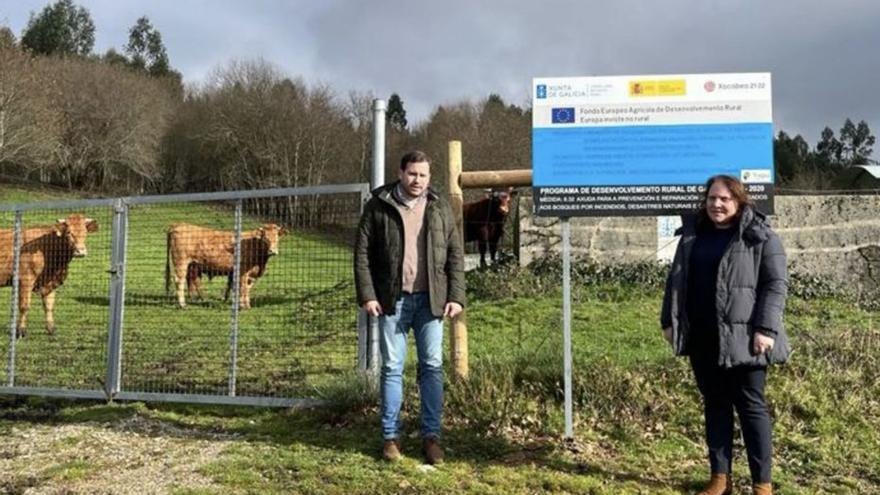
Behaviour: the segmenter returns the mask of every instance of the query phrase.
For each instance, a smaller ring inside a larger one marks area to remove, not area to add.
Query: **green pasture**
[[[620,270],[625,276],[592,281],[583,276],[573,284],[574,440],[564,441],[561,300],[557,278],[530,267],[470,273],[468,315],[470,377],[462,382],[447,376],[443,440],[448,460],[436,469],[422,464],[419,449],[419,403],[412,347],[405,380],[403,461],[391,465],[381,460],[375,381],[354,372],[354,308],[349,248],[315,232],[293,232],[253,290],[254,309],[241,314],[239,387],[259,393],[282,395],[304,392],[326,399],[326,406],[309,410],[133,403],[112,404],[0,396],[0,493],[120,493],[136,491],[183,494],[356,494],[431,493],[514,494],[551,493],[592,494],[695,494],[707,477],[700,400],[687,361],[673,357],[657,326],[661,292],[651,274]],[[774,475],[776,494],[880,494],[880,311],[842,297],[790,296],[785,318],[794,351],[790,363],[770,370],[767,393],[774,423]],[[123,381],[134,390],[224,393],[229,345],[229,306],[221,301],[225,279],[205,280],[206,299],[179,310],[164,289],[164,228],[169,223],[198,216],[198,223],[223,227],[232,220],[223,206],[169,205],[131,212]],[[29,337],[18,341],[18,352],[40,355],[42,362],[26,356],[19,372],[32,383],[75,383],[90,389],[89,372],[100,376],[106,329],[109,247],[104,255],[91,241],[108,244],[105,214],[101,230],[89,243],[90,257],[75,261],[57,304],[58,336],[46,338],[40,308],[33,309]],[[748,493],[748,471],[742,441],[735,442],[734,493]],[[249,216],[248,228],[259,222]]]
[[[269,261],[267,271],[251,289],[252,309],[240,311],[238,320],[237,395],[286,396],[314,395],[314,387],[333,380],[341,371],[352,370],[356,361],[356,335],[350,248],[317,231],[297,230],[281,238],[280,254]],[[169,293],[165,288],[166,252],[166,228],[175,222],[232,230],[235,221],[231,203],[178,203],[156,205],[135,205],[130,208],[126,256],[122,383],[124,391],[211,394],[226,395],[230,366],[231,302],[223,299],[226,277],[202,278],[204,298],[188,298],[185,310],[177,307],[173,275]],[[45,331],[43,310],[38,293],[33,295],[29,316],[27,337],[16,341],[16,385],[101,390],[105,379],[107,331],[109,317],[110,257],[112,209],[108,208],[75,209],[99,222],[99,231],[88,236],[88,256],[72,261],[66,282],[57,292],[55,310],[57,333],[50,337]],[[50,224],[74,210],[25,212],[24,226]],[[11,287],[0,288],[0,321],[10,322]],[[258,228],[264,222],[274,221],[244,214],[242,227],[246,230]],[[9,338],[0,339],[0,354],[5,363],[8,354]],[[12,228],[13,215],[0,216],[0,226]],[[5,365],[0,378],[5,380]]]
[[[600,300],[624,288],[610,284],[595,289],[580,288],[575,308],[574,379],[575,441],[563,442],[562,383],[558,293],[515,300],[475,301],[470,307],[471,374],[467,382],[448,380],[444,438],[448,461],[436,469],[421,465],[418,436],[418,395],[412,363],[407,374],[402,461],[392,465],[381,460],[375,391],[368,380],[351,373],[320,392],[329,405],[313,410],[294,410],[134,403],[114,404],[0,397],[0,432],[7,440],[0,448],[0,486],[12,489],[65,490],[69,493],[119,490],[138,483],[141,466],[162,464],[169,488],[161,493],[482,493],[663,494],[695,493],[707,475],[702,442],[702,414],[687,362],[670,356],[653,323],[660,293],[631,289],[634,301],[604,308],[614,324],[602,325],[590,319]],[[779,494],[867,494],[880,492],[880,364],[877,312],[858,309],[835,299],[807,300],[791,298],[787,318],[796,353],[790,364],[772,370],[767,391],[774,420],[776,489]],[[734,470],[737,493],[747,493],[749,480],[743,445],[736,441]],[[125,443],[126,448],[106,451],[100,442]],[[206,460],[185,452],[214,451]],[[34,463],[44,451],[45,463]]]

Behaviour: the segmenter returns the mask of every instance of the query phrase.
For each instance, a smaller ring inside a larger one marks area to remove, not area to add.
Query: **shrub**
[[[792,271],[789,275],[789,296],[799,297],[806,300],[833,297],[843,295],[843,289],[836,287],[827,280],[815,275],[806,274],[796,271]]]

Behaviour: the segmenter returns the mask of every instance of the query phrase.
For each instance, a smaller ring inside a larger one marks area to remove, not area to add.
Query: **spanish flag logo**
[[[629,96],[634,97],[653,97],[682,96],[686,96],[686,81],[683,79],[672,79],[668,80],[633,80],[629,82]]]

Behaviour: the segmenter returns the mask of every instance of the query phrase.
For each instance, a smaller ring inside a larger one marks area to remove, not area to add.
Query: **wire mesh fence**
[[[51,209],[22,212],[19,236],[18,271],[13,267],[15,236],[13,213],[6,212],[0,237],[3,280],[9,303],[2,308],[9,333],[3,344],[5,371],[4,384],[22,387],[100,390],[105,376],[106,344],[108,312],[107,296],[110,235],[106,228],[111,213],[107,207]]]
[[[199,195],[103,200],[106,205],[57,209],[29,205],[26,212],[2,211],[0,217],[0,272],[10,304],[0,307],[0,314],[9,324],[9,337],[0,340],[0,359],[4,359],[0,387],[9,392],[39,387],[62,395],[69,390],[103,391],[120,398],[180,400],[173,396],[288,398],[308,395],[357,365],[357,314],[353,298],[352,245],[366,185]],[[21,216],[20,284],[22,297],[11,290],[16,215]],[[47,294],[44,306],[36,303],[43,293]],[[114,287],[119,287],[120,298],[114,302]]]

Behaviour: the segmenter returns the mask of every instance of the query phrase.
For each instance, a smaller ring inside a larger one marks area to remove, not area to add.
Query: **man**
[[[461,312],[465,301],[465,288],[463,268],[463,251],[455,220],[447,202],[430,189],[430,159],[424,152],[414,151],[403,156],[400,163],[399,180],[374,190],[360,220],[355,249],[355,273],[358,302],[368,314],[379,318],[379,338],[382,361],[380,384],[383,457],[391,462],[400,458],[399,430],[403,371],[407,349],[407,333],[411,327],[415,337],[418,360],[418,382],[421,400],[421,430],[423,454],[430,465],[441,462],[444,454],[439,444],[443,401],[442,334],[444,317],[454,317]]]

